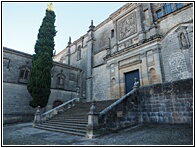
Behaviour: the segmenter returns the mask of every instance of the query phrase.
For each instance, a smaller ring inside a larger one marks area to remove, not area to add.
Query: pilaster
[[[86,97],[87,101],[91,101],[92,99],[92,64],[93,60],[92,58],[93,48],[94,32],[94,27],[96,26],[93,26],[93,21],[91,21],[91,26],[90,24],[88,34],[87,49],[87,67],[86,72],[87,70],[86,77]]]

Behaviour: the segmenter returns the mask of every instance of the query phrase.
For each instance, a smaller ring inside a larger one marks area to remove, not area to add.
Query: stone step
[[[72,119],[68,120],[69,119],[65,120],[67,119],[61,120],[56,119],[52,119],[44,122],[54,121],[57,122],[72,123],[76,123],[87,124],[88,122],[88,120],[76,120]]]
[[[78,103],[74,106],[66,110],[61,112],[54,117],[48,120],[47,120],[41,124],[34,126],[37,128],[54,131],[65,133],[78,135],[83,136],[87,135],[86,134],[86,127],[88,123],[88,112],[89,112],[92,105],[92,102],[88,102],[86,103]],[[106,101],[97,101],[96,104],[96,112],[100,112],[110,105],[111,104],[117,100],[108,100]]]
[[[88,124],[79,124],[65,123],[57,122],[59,123],[47,122],[45,123],[44,123],[41,125],[48,126],[53,126],[58,125],[58,127],[69,128],[74,129],[78,129],[85,130],[86,129],[86,125]]]
[[[70,117],[72,116],[67,117],[61,116],[63,117],[55,117],[52,119],[59,120],[73,120],[71,119],[80,120],[87,120],[88,119],[87,115],[86,117]]]
[[[58,129],[51,128],[38,126],[35,126],[35,128],[38,128],[43,130],[47,130],[51,131],[64,133],[69,134],[75,135],[82,136],[84,137],[86,134],[87,133],[83,133],[77,132],[69,131]]]
[[[54,129],[68,131],[79,133],[81,133],[85,134],[86,133],[86,129],[78,129],[72,128],[62,127],[55,125],[48,125],[40,124],[39,127],[51,128]]]
[[[77,123],[69,122],[71,123],[67,122],[55,121],[47,121],[49,122],[44,122],[43,124],[47,123],[51,124],[49,123],[59,125],[66,125],[64,126],[68,125],[69,126],[70,125],[75,126],[79,126],[86,127],[87,123],[88,122],[81,123]]]

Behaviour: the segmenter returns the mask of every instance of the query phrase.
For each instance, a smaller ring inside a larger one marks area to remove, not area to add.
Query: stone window
[[[59,85],[63,85],[64,83],[64,78],[62,77],[57,77],[57,84]]]
[[[115,37],[114,36],[114,29],[112,29],[111,32],[111,38]]]
[[[74,74],[70,74],[69,77],[70,82],[71,81],[75,81],[75,78]]]
[[[115,78],[112,78],[112,85],[115,85],[116,83],[116,82]]]
[[[114,64],[111,64],[110,70],[111,74],[111,75],[115,75],[115,71]]]
[[[165,15],[166,14],[168,14],[174,11],[173,4],[171,3],[166,3],[164,6]]]
[[[19,82],[20,83],[27,83],[28,82],[28,78],[30,70],[26,67],[24,67],[20,69]]]
[[[28,79],[29,71],[30,70],[26,68],[22,68],[20,71],[20,79]]]
[[[183,4],[181,3],[176,3],[176,9],[179,9],[183,7]]]
[[[10,60],[6,58],[3,58],[3,67],[8,68],[9,68]]]
[[[57,82],[56,80],[57,88],[64,88],[64,84],[65,76],[62,74],[58,74],[57,77]]]
[[[78,46],[77,51],[77,60],[80,60],[81,58],[81,46]]]
[[[161,18],[163,15],[161,8],[160,10],[156,11],[156,15],[157,19]]]

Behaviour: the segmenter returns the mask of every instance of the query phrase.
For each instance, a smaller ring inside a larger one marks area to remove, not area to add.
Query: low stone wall
[[[140,87],[139,91],[141,110],[142,117],[143,123],[157,123],[178,124],[192,124],[193,116],[193,79],[191,78],[189,79],[179,80],[177,81],[151,85]]]

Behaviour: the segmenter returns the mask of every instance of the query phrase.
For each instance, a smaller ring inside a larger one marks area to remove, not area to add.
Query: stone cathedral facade
[[[193,77],[193,27],[193,5],[188,3],[141,3],[128,3],[112,14],[105,21],[94,27],[92,21],[87,33],[72,43],[69,41],[67,47],[54,57],[54,60],[63,63],[74,66],[81,69],[79,89],[80,97],[86,98],[87,102],[91,100],[117,99],[132,89],[134,81],[134,77],[138,78],[141,86],[189,78]]]
[[[127,3],[113,13],[105,20],[96,26],[91,22],[86,34],[82,35],[78,40],[72,42],[70,37],[67,47],[53,57],[54,63],[51,76],[52,81],[51,88],[51,93],[46,110],[48,110],[75,97],[79,97],[82,101],[117,99],[124,95],[132,89],[135,77],[139,82],[140,86],[148,85],[190,78],[193,78],[193,3]],[[32,56],[15,50],[4,47],[3,50],[3,95],[4,99],[3,104],[4,118],[8,120],[12,118],[15,114],[20,114],[22,118],[27,115],[35,112],[27,105],[31,98],[26,88],[26,85],[31,67]],[[14,104],[9,104],[10,101],[15,102]],[[27,113],[24,115],[24,110]]]

